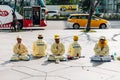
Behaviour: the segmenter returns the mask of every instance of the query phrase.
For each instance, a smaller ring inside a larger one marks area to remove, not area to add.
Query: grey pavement
[[[115,61],[100,63],[102,62],[92,62],[90,61],[90,57],[94,55],[93,47],[101,35],[105,35],[108,40],[110,49],[110,54],[118,53],[117,54],[117,56],[120,56],[120,29],[105,29],[101,30],[95,29],[96,32],[92,32],[86,33],[80,31],[82,30],[40,30],[20,32],[0,32],[0,80],[120,80],[120,61],[115,60]],[[11,57],[13,54],[13,46],[16,42],[16,37],[19,33],[21,35],[23,39],[23,43],[28,47],[29,53],[30,55],[32,50],[32,45],[33,41],[37,40],[37,37],[38,33],[42,33],[44,37],[44,40],[47,42],[48,46],[47,50],[49,54],[51,54],[50,49],[51,44],[54,42],[54,34],[60,34],[61,38],[61,41],[64,43],[65,47],[65,55],[67,54],[67,50],[69,45],[72,41],[72,36],[75,34],[79,35],[79,42],[82,48],[82,50],[81,54],[86,57],[85,58],[81,58],[77,60],[67,61],[61,62],[58,64],[53,63],[55,62],[47,62],[47,57],[44,57],[40,59],[34,59],[29,61],[25,61],[11,62],[9,61]]]

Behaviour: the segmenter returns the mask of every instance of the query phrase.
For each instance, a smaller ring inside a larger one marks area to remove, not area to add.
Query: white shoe
[[[20,58],[16,55],[13,55],[10,61],[18,61],[19,59]]]
[[[60,62],[59,58],[58,60],[57,58],[55,62],[57,63],[55,64],[57,64],[61,63]]]
[[[25,61],[29,61],[30,59],[31,58],[27,55],[23,55],[19,56],[20,59]]]

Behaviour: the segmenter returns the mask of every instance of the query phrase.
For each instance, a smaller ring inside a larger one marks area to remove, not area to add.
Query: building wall
[[[118,3],[117,8],[119,14],[120,12],[120,0],[118,0]]]
[[[100,4],[98,5],[97,9],[99,13],[117,13],[119,8],[118,7],[118,3],[120,3],[120,0],[101,0]],[[99,0],[94,0],[97,1]],[[83,1],[85,0],[81,0]]]
[[[117,13],[118,11],[118,6],[117,8],[118,1],[120,1],[120,0],[107,0],[103,0],[100,5],[99,7],[100,11],[100,12],[105,13]]]

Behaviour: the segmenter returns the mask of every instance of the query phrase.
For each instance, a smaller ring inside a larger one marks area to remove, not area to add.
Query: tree
[[[46,0],[46,5],[51,5],[51,3],[52,5],[51,0]]]
[[[91,28],[90,29],[91,21],[91,17],[93,14],[95,10],[95,9],[100,2],[102,0],[98,0],[95,5],[95,0],[88,0],[90,1],[90,5],[89,8],[90,6],[89,10],[88,23],[86,28],[86,32],[89,32]]]
[[[90,7],[90,0],[85,0],[84,1],[80,1],[81,3],[80,2],[83,12],[88,12]]]
[[[23,15],[23,12],[24,0],[21,0],[19,10],[20,14]]]
[[[14,8],[12,13],[13,17],[13,27],[16,32],[16,16],[15,12],[17,0],[15,0],[15,3]]]

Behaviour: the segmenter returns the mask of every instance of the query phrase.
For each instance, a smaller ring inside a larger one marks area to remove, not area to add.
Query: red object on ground
[[[43,18],[40,22],[40,26],[44,26],[43,27],[48,25],[46,24],[44,19]]]
[[[74,57],[68,56],[67,59],[72,60],[73,58]]]

